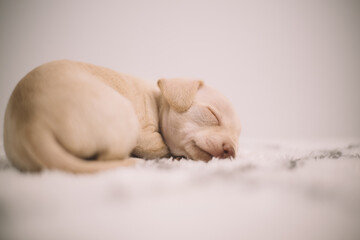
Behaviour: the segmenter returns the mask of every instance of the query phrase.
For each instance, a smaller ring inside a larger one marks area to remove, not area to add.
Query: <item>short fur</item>
[[[165,157],[170,155],[187,157],[196,160],[209,160],[213,157],[234,157],[240,128],[237,118],[228,101],[216,91],[204,85],[202,81],[179,79],[162,79],[158,81],[159,89],[140,79],[99,66],[66,60],[62,60],[44,64],[30,72],[18,83],[11,96],[6,110],[4,128],[4,143],[6,154],[15,167],[24,171],[39,171],[45,168],[62,170],[75,173],[91,173],[116,167],[133,165],[138,157],[148,159]]]

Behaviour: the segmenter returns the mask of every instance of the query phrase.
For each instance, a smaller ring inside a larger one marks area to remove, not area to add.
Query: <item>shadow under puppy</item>
[[[7,156],[14,166],[23,171],[39,171],[45,168],[62,170],[77,173],[89,173],[121,166],[128,166],[136,163],[136,159],[129,156],[151,159],[169,156],[182,156],[195,160],[209,160],[213,157],[223,158],[234,157],[240,132],[239,121],[229,101],[221,94],[198,80],[174,79],[162,79],[158,81],[159,88],[139,79],[99,66],[66,60],[61,60],[44,64],[31,71],[18,83],[11,96],[7,106],[4,125],[4,145]]]

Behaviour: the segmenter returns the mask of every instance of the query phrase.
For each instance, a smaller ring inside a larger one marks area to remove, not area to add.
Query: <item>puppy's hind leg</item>
[[[36,141],[29,141],[29,143],[26,147],[27,157],[31,159],[35,162],[39,164],[39,169],[57,169],[68,172],[77,173],[93,173],[97,172],[111,169],[119,167],[127,167],[135,165],[140,160],[135,158],[128,158],[121,160],[92,161],[87,161],[76,156],[67,151],[55,138],[49,131],[44,131],[40,133],[37,131]]]

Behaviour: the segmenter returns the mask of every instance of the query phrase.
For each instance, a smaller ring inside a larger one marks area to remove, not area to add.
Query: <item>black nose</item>
[[[223,152],[221,156],[219,157],[222,158],[234,158],[235,156],[235,151],[234,147],[233,147],[229,144],[228,143],[224,143],[223,146]]]

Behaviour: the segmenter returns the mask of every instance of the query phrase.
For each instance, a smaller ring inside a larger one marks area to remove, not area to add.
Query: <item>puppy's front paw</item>
[[[152,159],[165,157],[169,157],[170,155],[168,148],[165,144],[163,140],[161,135],[157,132],[144,132],[140,134],[140,135],[136,146],[132,153],[132,155],[143,158],[148,159]]]

